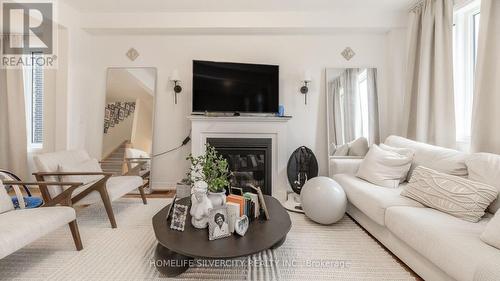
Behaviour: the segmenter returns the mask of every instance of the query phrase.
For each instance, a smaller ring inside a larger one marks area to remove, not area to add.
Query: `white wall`
[[[85,138],[84,146],[95,157],[101,156],[103,112],[94,108],[104,108],[106,67],[146,66],[158,68],[158,89],[156,104],[154,152],[158,153],[179,145],[189,131],[190,125],[186,117],[190,114],[191,100],[192,60],[196,59],[271,64],[280,64],[280,103],[285,106],[286,114],[293,116],[288,128],[288,154],[301,145],[309,146],[316,154],[320,163],[321,175],[327,175],[326,108],[325,104],[324,69],[328,67],[377,67],[379,72],[379,91],[383,102],[390,100],[394,90],[388,91],[395,79],[403,79],[388,62],[390,38],[386,33],[374,33],[353,32],[345,33],[306,35],[155,35],[89,35],[87,44],[89,53],[82,56],[87,59],[81,67],[80,73],[84,73],[79,84],[84,89],[79,89],[82,113],[79,128],[86,128],[80,137],[73,136],[74,140]],[[190,151],[190,145],[170,154],[156,158],[153,164],[153,183],[155,187],[164,187],[171,186],[185,174],[188,164],[184,159]],[[174,105],[172,86],[167,79],[173,69],[178,69],[182,81],[183,91],[179,96],[179,103]],[[303,73],[306,69],[311,71],[313,80],[308,98],[308,104],[304,106],[304,97],[298,91]],[[340,54],[343,49],[349,45],[357,55],[348,63]],[[141,53],[134,63],[124,55],[131,46],[135,48]],[[386,106],[381,105],[381,120],[389,120],[385,115]],[[387,125],[383,137],[392,131]]]

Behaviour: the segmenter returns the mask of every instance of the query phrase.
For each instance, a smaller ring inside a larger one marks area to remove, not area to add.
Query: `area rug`
[[[169,203],[169,199],[148,199],[148,205],[143,205],[139,199],[128,198],[112,202],[118,225],[118,229],[111,229],[103,205],[94,205],[76,211],[84,248],[81,252],[76,251],[68,228],[63,227],[0,261],[0,280],[167,280],[155,268],[154,253],[156,242],[151,222],[152,216]],[[337,223],[330,226],[319,225],[299,214],[291,213],[292,227],[285,243],[277,249],[265,251],[248,257],[232,260],[216,266],[201,263],[175,278],[169,280],[355,280],[416,280],[413,276],[394,258],[347,216]]]

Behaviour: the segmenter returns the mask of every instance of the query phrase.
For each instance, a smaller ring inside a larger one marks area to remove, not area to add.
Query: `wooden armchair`
[[[35,164],[40,172],[33,173],[38,181],[47,181],[51,179],[61,179],[74,178],[81,179],[83,185],[77,188],[72,194],[71,199],[71,203],[75,205],[89,205],[102,201],[112,228],[117,228],[116,221],[112,207],[111,202],[122,197],[133,189],[137,189],[141,190],[143,183],[142,178],[137,176],[112,176],[112,173],[102,172],[96,159],[92,159],[85,151],[80,150],[76,151],[64,151],[35,155]],[[62,189],[56,186],[45,189],[41,191],[44,200],[51,200],[60,194]],[[94,171],[72,171],[87,168]],[[146,204],[145,196],[142,203]],[[65,169],[70,171],[64,171]]]
[[[0,259],[12,253],[36,240],[46,234],[68,223],[77,250],[80,251],[83,247],[76,219],[76,212],[71,206],[71,199],[72,193],[83,183],[73,182],[35,182],[13,181],[0,181],[0,211],[1,214],[0,219]],[[45,201],[41,208],[36,208],[15,210],[12,202],[5,189],[4,184],[10,186],[17,188],[21,186],[25,187],[30,186],[38,186],[42,193],[47,192],[47,186],[65,186],[65,190],[53,199]],[[39,227],[43,224],[43,228]]]

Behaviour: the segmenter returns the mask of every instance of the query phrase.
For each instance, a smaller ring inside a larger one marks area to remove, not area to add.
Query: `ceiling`
[[[82,12],[89,13],[127,13],[162,12],[271,12],[304,11],[311,12],[318,11],[351,10],[367,10],[376,13],[403,11],[409,8],[416,0],[144,0],[140,1],[136,0],[62,0],[74,8]]]

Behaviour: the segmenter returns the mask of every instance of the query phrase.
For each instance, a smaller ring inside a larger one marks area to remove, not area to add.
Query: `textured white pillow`
[[[470,222],[478,222],[485,213],[486,208],[494,201],[498,194],[496,188],[486,184],[470,180],[462,177],[445,174],[419,165],[413,172],[410,180],[400,195],[408,197],[419,202],[428,207],[441,211]]]
[[[500,249],[500,212],[497,212],[495,216],[489,221],[484,231],[480,237],[482,241],[496,248]]]
[[[487,184],[494,186],[500,193],[500,156],[498,155],[487,153],[475,153],[470,156],[465,162],[468,170],[470,180],[478,181]],[[490,205],[488,210],[492,213],[496,213],[500,208],[500,194],[495,201]]]
[[[0,182],[0,214],[9,211],[14,210],[14,206],[12,202],[11,198],[8,194],[1,180]]]
[[[406,177],[412,162],[412,155],[406,155],[393,151],[383,149],[376,145],[372,145],[360,166],[356,176],[377,185],[390,188],[397,188],[402,180]]]
[[[348,143],[349,148],[348,151],[348,155],[351,156],[365,156],[369,150],[368,142],[366,138],[362,137]]]
[[[90,159],[79,163],[75,165],[59,165],[59,171],[62,172],[103,172],[97,160],[95,159]],[[89,176],[81,175],[76,175],[74,176],[63,176],[61,181],[68,182],[82,182],[84,185],[88,183],[98,181],[104,177],[101,175],[87,175]]]

